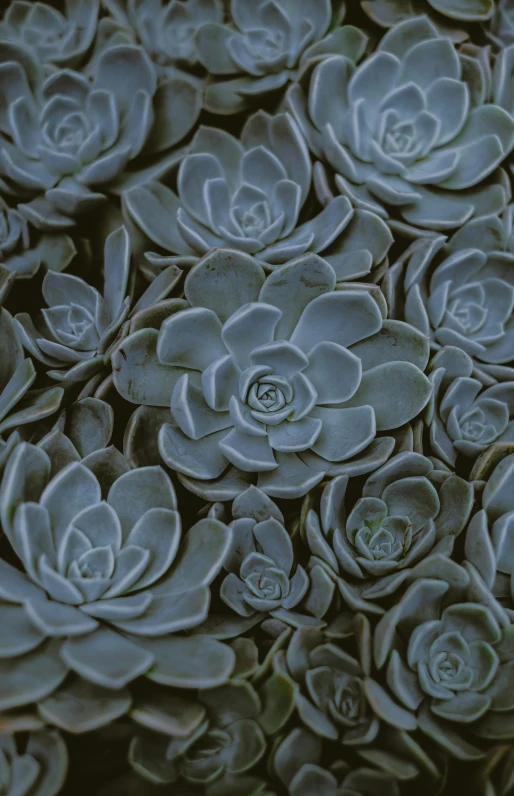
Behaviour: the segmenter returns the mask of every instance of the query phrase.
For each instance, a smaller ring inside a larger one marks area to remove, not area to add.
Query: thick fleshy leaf
[[[42,717],[48,722],[68,732],[77,733],[88,732],[109,724],[127,712],[131,705],[131,697],[128,689],[110,689],[99,686],[77,677],[71,677],[53,694],[38,703],[38,709]]]
[[[145,329],[134,333],[125,339],[122,343],[114,352],[112,357],[113,377],[114,385],[122,397],[133,403],[154,406],[169,406],[173,389],[177,381],[186,371],[182,368],[171,367],[160,363],[157,353],[159,334],[156,329]]]
[[[264,273],[261,265],[253,258],[241,252],[226,249],[208,254],[191,270],[186,279],[185,288],[186,298],[193,307],[203,307],[213,310],[224,323],[242,305],[257,301],[264,281]]]
[[[146,675],[152,680],[163,685],[178,688],[215,688],[228,681],[236,660],[235,652],[228,646],[208,636],[196,635],[189,637],[169,637],[161,639],[148,639],[143,642],[140,638],[134,640],[154,655],[154,663]]]
[[[429,400],[432,390],[432,385],[429,379],[414,365],[409,362],[390,362],[372,367],[363,373],[360,385],[354,396],[347,402],[346,406],[360,406],[367,405],[373,408],[375,414],[377,430],[385,430],[397,428],[408,422],[417,416]]]
[[[61,650],[61,655],[66,664],[87,680],[103,687],[119,689],[149,669],[153,662],[153,655],[137,647],[122,636],[105,627],[97,629],[92,635],[76,637],[65,642]]]

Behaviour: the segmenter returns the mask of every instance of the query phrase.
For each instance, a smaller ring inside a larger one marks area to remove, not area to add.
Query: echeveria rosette
[[[467,761],[480,758],[483,754],[480,748],[468,741],[469,735],[479,738],[505,740],[513,737],[514,725],[512,720],[514,704],[511,687],[514,650],[514,626],[501,626],[491,609],[478,602],[455,602],[449,597],[450,583],[441,580],[422,576],[408,588],[399,602],[391,608],[379,622],[375,630],[374,655],[377,666],[383,670],[389,687],[401,704],[416,713],[418,728],[456,758]]]
[[[389,730],[393,732],[392,728],[405,731],[413,731],[417,724],[411,710],[401,707],[374,677],[372,670],[370,624],[362,614],[356,614],[354,620],[358,657],[351,654],[329,634],[317,628],[300,627],[292,635],[285,653],[278,653],[274,666],[298,685],[295,693],[297,713],[302,723],[312,732],[324,739],[334,741],[338,740],[348,746],[360,748],[374,743],[377,739],[382,721],[386,722]]]
[[[36,379],[36,372],[31,358],[24,358],[22,346],[16,334],[12,317],[6,309],[0,307],[0,474],[11,452],[20,439],[20,430],[23,425],[36,422],[55,413],[59,408],[63,395],[63,390],[60,386],[42,390],[29,390]]]
[[[208,796],[260,794],[265,783],[259,783],[254,770],[266,751],[268,737],[272,738],[287,722],[294,707],[294,688],[289,679],[278,672],[265,677],[262,683],[254,685],[247,680],[234,678],[221,687],[200,690],[196,696],[195,725],[186,718],[177,717],[176,725],[181,724],[180,732],[159,735],[140,732],[135,735],[130,747],[129,762],[138,773],[155,784],[161,784],[184,781],[191,784],[203,785]],[[135,714],[136,720],[143,724],[148,716],[147,727],[153,728],[151,715],[143,699]],[[168,705],[164,702],[160,712],[166,714]]]
[[[107,0],[105,4],[109,9],[116,21],[124,27],[133,31],[151,57],[153,61],[165,70],[178,67],[190,68],[198,65],[198,52],[196,42],[196,34],[204,25],[221,24],[224,18],[223,0]]]
[[[335,172],[335,182],[340,192],[349,197],[354,205],[371,211],[396,224],[395,215],[399,212],[411,234],[418,235],[420,230],[444,230],[459,227],[472,217],[499,212],[507,201],[507,191],[501,173],[487,180],[508,155],[514,143],[514,119],[499,106],[485,103],[485,80],[478,61],[459,54],[448,38],[442,36],[425,16],[399,23],[382,38],[376,52],[355,68],[349,60],[341,56],[326,57],[313,71],[306,96],[300,85],[290,87],[287,105],[300,124],[312,151]]]
[[[472,358],[475,370],[485,383],[491,384],[498,380],[512,380],[514,376],[512,364],[514,357],[514,255],[509,251],[469,248],[446,248],[444,237],[433,237],[415,242],[389,271],[382,286],[387,297],[391,317],[403,319],[430,337],[434,350],[447,345],[460,348]]]
[[[322,254],[333,267],[339,280],[364,276],[384,260],[392,240],[387,225],[371,212],[353,211],[346,197],[333,198],[317,215],[299,224],[311,188],[312,166],[307,148],[298,127],[289,114],[270,115],[261,110],[247,120],[240,141],[221,129],[200,126],[178,171],[177,194],[157,181],[129,190],[124,196],[124,203],[131,220],[149,239],[167,252],[187,257],[204,255],[212,248],[228,247],[254,255],[269,265],[276,266],[308,251]]]
[[[483,488],[481,499],[481,508],[472,519],[466,532],[465,553],[465,565],[468,569],[472,578],[474,599],[479,600],[489,607],[502,624],[514,623],[514,599],[513,586],[514,558],[513,551],[514,519],[514,454],[509,454],[500,461],[489,476]]]
[[[220,597],[230,608],[242,617],[249,617],[257,613],[269,615],[287,622],[301,623],[302,619],[299,605],[310,589],[309,577],[302,566],[295,561],[292,541],[282,522],[272,516],[259,522],[252,517],[239,517],[232,522],[232,542],[223,567],[228,572],[220,587]],[[252,499],[253,495],[259,492],[255,487],[251,487],[239,497],[241,502]],[[306,617],[306,623],[312,622],[312,617]],[[261,501],[258,495],[254,502]]]
[[[392,28],[404,21],[423,14],[427,15],[443,36],[447,35],[454,41],[459,42],[468,38],[468,33],[462,25],[479,22],[486,23],[492,18],[495,12],[495,0],[362,0],[361,5],[363,9],[374,22],[385,28]]]
[[[348,284],[335,292],[336,274],[327,262],[310,254],[277,269],[266,279],[258,261],[234,251],[221,250],[204,257],[188,274],[184,292],[190,306],[166,319],[159,330],[146,328],[127,337],[113,355],[114,385],[126,400],[149,407],[171,407],[168,423],[163,410],[136,414],[136,418],[155,417],[160,455],[189,487],[209,500],[232,499],[243,489],[233,479],[234,471],[246,486],[258,477],[258,486],[271,497],[301,497],[327,474],[370,472],[389,457],[394,443],[391,437],[376,438],[378,432],[400,427],[419,414],[429,397],[431,385],[422,372],[428,357],[427,340],[405,324],[385,320],[383,299],[377,287]],[[135,438],[137,422],[133,419],[126,439],[129,451]]]
[[[130,269],[130,246],[128,234],[123,226],[109,235],[106,240],[104,252],[104,286],[103,295],[82,279],[74,275],[49,271],[43,280],[42,293],[47,305],[35,322],[28,313],[18,313],[15,317],[15,324],[20,341],[30,354],[48,368],[48,375],[57,380],[70,383],[87,379],[101,369],[106,352],[129,313],[131,301],[127,294]]]
[[[335,477],[325,488],[321,496],[319,516],[312,508],[306,518],[305,535],[312,554],[308,569],[311,576],[313,567],[320,567],[337,586],[337,590],[350,609],[381,614],[383,610],[375,601],[391,597],[403,583],[416,578],[418,569],[451,555],[455,539],[465,527],[473,506],[473,487],[457,475],[445,469],[438,469],[429,458],[415,452],[405,451],[394,456],[368,477],[352,507],[347,504],[348,476]],[[322,617],[330,605],[332,594],[326,586],[322,591],[326,599],[316,603]]]
[[[481,381],[473,377],[473,361],[463,350],[448,345],[436,353],[429,365],[429,378],[433,381],[434,391],[423,413],[424,420],[429,430],[430,444],[433,454],[454,469],[458,455],[475,460],[490,444],[514,442],[514,382],[506,382],[485,388]]]
[[[336,52],[357,60],[362,54],[366,45],[366,36],[351,26],[339,27],[344,11],[339,0],[311,0],[302,4],[277,0],[230,0],[230,16],[224,25],[222,19],[205,22],[197,27],[194,37],[197,59],[211,75],[221,78],[207,86],[205,94],[205,108],[215,114],[230,114],[242,112],[268,92],[276,92],[292,81],[309,61]]]
[[[327,769],[321,766],[323,746],[319,738],[301,727],[297,727],[292,730],[274,746],[270,758],[270,767],[273,773],[286,788],[289,796],[310,796],[315,793],[325,796],[400,796],[399,781],[393,774],[372,768],[351,765],[341,759],[340,754]]]
[[[5,469],[1,492],[2,526],[25,572],[4,561],[0,562],[2,573],[0,592],[3,634],[0,685],[0,707],[5,710],[35,702],[48,722],[77,732],[101,726],[127,710],[131,700],[125,685],[143,674],[165,685],[193,688],[219,685],[228,679],[235,661],[234,651],[212,638],[176,635],[180,631],[191,630],[207,618],[210,599],[209,586],[221,568],[230,540],[231,530],[219,521],[204,518],[183,535],[171,480],[159,466],[131,470],[127,462],[115,461],[97,451],[80,461],[63,462],[63,442],[44,439],[36,446],[25,442],[16,447]],[[70,669],[83,679],[65,680]],[[82,704],[80,716],[72,707],[78,700]],[[107,710],[98,709],[104,698]]]
[[[62,271],[69,265],[76,253],[76,247],[71,237],[63,233],[39,232],[16,207],[10,207],[0,196],[0,264],[14,274],[16,278],[32,278],[42,265],[49,270]]]
[[[0,24],[0,40],[14,44],[19,44],[28,48],[40,63],[63,67],[74,67],[83,59],[94,39],[98,22],[99,0],[66,0],[64,13],[42,2],[26,2],[26,0],[13,0],[7,9]]]
[[[15,736],[6,734],[0,734],[0,792],[6,796],[57,796],[64,784],[68,768],[68,755],[65,743],[62,738],[56,731],[40,730],[29,735],[25,751],[21,751],[17,744]]]
[[[1,103],[3,110],[0,116],[0,173],[4,190],[27,199],[19,208],[35,225],[43,229],[54,229],[74,225],[73,216],[97,206],[112,182],[139,154],[156,155],[172,147],[189,132],[196,120],[200,107],[198,89],[182,77],[171,78],[158,86],[155,70],[147,54],[137,46],[121,44],[107,48],[96,59],[91,80],[78,72],[59,69],[46,78],[30,50],[26,46],[0,42]],[[166,113],[158,112],[165,106]]]

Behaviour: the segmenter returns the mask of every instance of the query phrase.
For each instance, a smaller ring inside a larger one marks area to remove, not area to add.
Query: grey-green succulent
[[[459,53],[448,38],[440,34],[427,17],[421,16],[401,22],[385,34],[376,51],[356,68],[347,58],[340,56],[327,57],[315,67],[305,92],[299,84],[289,88],[287,103],[302,129],[315,156],[325,161],[334,173],[336,188],[356,206],[373,212],[386,219],[398,212],[412,234],[417,235],[420,230],[444,230],[459,227],[472,217],[500,211],[509,198],[500,174],[488,179],[514,146],[514,119],[498,104],[485,103],[486,77],[478,59]]]
[[[408,588],[398,603],[385,614],[376,627],[374,641],[374,654],[376,665],[384,670],[389,687],[401,704],[416,713],[418,728],[460,760],[479,759],[484,753],[455,730],[462,725],[478,738],[495,739],[510,739],[514,733],[512,692],[510,686],[514,649],[514,626],[502,626],[490,608],[478,602],[456,601],[451,596],[452,584],[441,579],[420,577]]]
[[[56,731],[41,730],[30,735],[24,753],[19,750],[14,735],[0,734],[0,794],[7,796],[56,796],[60,793],[65,781],[68,765],[68,757],[65,743]]]
[[[429,364],[429,378],[433,381],[434,391],[424,413],[424,421],[428,425],[431,451],[448,466],[454,467],[459,455],[475,460],[490,444],[514,442],[514,382],[505,382],[485,388],[482,382],[473,377],[473,361],[462,349],[447,345],[439,350]]]
[[[14,0],[7,9],[0,24],[0,40],[27,47],[40,63],[63,67],[75,67],[83,60],[94,39],[98,20],[99,0],[66,0],[64,14],[54,7],[41,2],[27,2],[23,0]]]
[[[391,437],[377,437],[377,432],[397,428],[418,415],[430,397],[431,385],[422,371],[428,359],[427,339],[405,324],[386,320],[381,291],[347,283],[344,289],[335,291],[336,275],[330,264],[313,254],[296,259],[266,277],[261,265],[253,258],[231,250],[219,250],[205,256],[188,274],[184,290],[189,305],[169,316],[158,329],[143,329],[127,337],[113,354],[114,383],[121,396],[134,403],[156,407],[170,407],[171,413],[158,432],[158,448],[165,463],[177,472],[190,489],[210,500],[233,498],[257,477],[259,488],[273,497],[301,497],[327,473],[370,472],[390,456],[394,442]],[[154,435],[163,411],[154,415]],[[134,419],[130,429],[135,438],[137,423]],[[149,423],[149,415],[138,414],[141,421]]]
[[[514,530],[514,454],[509,454],[499,462],[488,477],[483,489],[480,509],[471,520],[466,532],[465,549],[465,563],[472,577],[474,599],[479,600],[489,607],[501,623],[505,625],[514,620],[514,598],[512,590],[514,563],[511,549]]]
[[[407,20],[420,15],[426,15],[438,29],[442,35],[447,35],[454,41],[459,42],[468,39],[468,32],[465,26],[476,22],[488,22],[495,14],[495,0],[361,0],[362,8],[374,22],[383,27],[390,29]]]
[[[378,681],[373,678],[371,667],[371,639],[369,622],[361,615],[356,615],[358,643],[358,659],[318,628],[299,627],[294,633],[285,652],[277,666],[297,684],[296,705],[299,717],[308,729],[323,739],[340,740],[343,744],[353,747],[367,746],[377,739],[381,720],[393,727],[403,730],[414,730],[417,722],[408,708],[401,707]]]
[[[72,238],[64,233],[56,232],[39,232],[16,207],[9,206],[4,200],[0,198],[0,263],[18,278],[29,278],[35,275],[41,266],[54,271],[62,271],[70,264],[76,253],[76,248]]]
[[[23,349],[16,334],[12,317],[6,309],[0,307],[0,474],[10,454],[20,439],[19,431],[24,425],[34,423],[55,413],[59,408],[63,395],[63,390],[60,386],[47,389],[31,390],[37,375],[32,360],[23,356]]]
[[[175,145],[194,125],[200,109],[199,90],[184,77],[173,77],[157,86],[157,76],[148,55],[138,46],[120,44],[104,49],[95,60],[91,82],[83,73],[67,70],[51,71],[48,76],[26,44],[0,42],[1,105],[0,134],[0,188],[26,200],[18,207],[38,228],[52,230],[74,225],[73,216],[90,210],[104,200],[103,190],[142,152],[155,155]],[[171,112],[155,121],[154,106],[166,105],[171,109],[175,101],[179,111],[176,120]]]
[[[306,252],[321,253],[333,267],[339,281],[364,275],[383,262],[391,242],[391,236],[384,222],[372,213],[353,211],[348,200],[341,196],[332,199],[312,218],[304,223],[298,223],[311,190],[312,166],[307,148],[298,127],[289,114],[270,115],[260,110],[245,123],[240,141],[221,129],[201,126],[195,135],[178,171],[177,194],[163,184],[153,181],[129,190],[124,197],[124,204],[129,217],[153,244],[158,244],[168,252],[190,258],[204,255],[213,247],[227,247],[254,255],[269,265],[278,266]]]
[[[41,714],[59,726],[89,729],[111,720],[128,709],[131,700],[125,685],[144,673],[161,683],[180,684],[183,655],[195,654],[205,659],[196,674],[189,671],[188,688],[220,684],[228,678],[234,664],[234,652],[214,639],[171,635],[195,627],[207,617],[210,597],[209,585],[220,570],[230,542],[230,528],[213,519],[200,520],[182,538],[181,523],[172,483],[161,467],[132,470],[125,459],[111,449],[96,449],[82,459],[69,439],[56,429],[35,445],[23,442],[15,448],[8,462],[1,487],[1,513],[3,529],[23,570],[1,560],[2,659],[0,663],[0,704],[3,710],[38,701]],[[64,680],[71,670],[84,680]],[[79,717],[73,705],[82,697],[83,703]],[[107,703],[104,713],[97,708],[102,699]],[[91,418],[97,406],[85,408]],[[113,715],[106,707],[114,698]],[[201,561],[195,554],[201,548]]]
[[[294,703],[292,686],[286,678],[279,674],[271,674],[258,691],[249,681],[233,679],[224,686],[198,692],[197,701],[191,704],[187,713],[178,711],[171,700],[168,707],[180,717],[182,726],[172,735],[136,734],[131,745],[129,759],[133,768],[150,781],[161,784],[175,782],[181,778],[190,783],[206,785],[208,796],[221,796],[230,792],[233,796],[261,792],[263,783],[258,791],[251,790],[259,781],[254,778],[253,770],[266,752],[266,736],[280,730],[289,717]],[[134,716],[139,723],[152,728],[152,716],[143,699],[142,708],[137,707]],[[165,701],[159,710],[163,716],[167,713],[168,705]],[[160,732],[166,732],[164,720]],[[188,727],[183,726],[191,716]]]
[[[482,383],[492,384],[497,380],[512,380],[514,376],[513,362],[514,320],[514,255],[507,249],[508,241],[504,243],[506,250],[500,248],[488,249],[495,232],[491,228],[485,242],[485,251],[479,248],[446,246],[444,237],[438,236],[416,241],[392,267],[386,278],[384,286],[392,317],[403,319],[430,337],[433,349],[443,346],[455,346],[470,355],[477,371],[482,373]],[[485,225],[484,219],[476,230],[469,231],[470,243]],[[463,244],[468,236],[461,230]],[[498,218],[496,229],[503,228]]]
[[[374,601],[389,597],[404,583],[416,578],[417,572],[429,563],[451,555],[455,540],[465,527],[473,506],[473,490],[470,484],[446,469],[437,468],[429,458],[414,452],[406,451],[394,456],[367,478],[355,504],[350,509],[347,496],[348,476],[341,476],[333,479],[325,488],[320,501],[320,517],[311,509],[306,518],[305,533],[312,555],[308,570],[319,566],[337,585],[337,592],[353,610],[381,612]],[[325,586],[326,599],[318,602],[322,616],[329,609],[332,593]]]

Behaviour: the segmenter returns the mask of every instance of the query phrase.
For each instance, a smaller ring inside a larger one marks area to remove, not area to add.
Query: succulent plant
[[[514,10],[509,0],[496,0],[494,13],[490,23],[489,35],[497,45],[501,48],[514,44]]]
[[[362,8],[375,23],[386,28],[393,28],[400,23],[419,15],[426,14],[442,34],[450,36],[454,41],[462,41],[468,37],[468,33],[459,25],[477,22],[486,22],[492,18],[495,13],[495,0],[361,0]]]
[[[328,796],[399,796],[399,782],[391,775],[369,768],[357,768],[349,772],[341,782],[330,772],[316,765],[306,764],[295,774],[293,779],[289,784],[289,796],[308,796],[315,793],[319,793]]]
[[[367,746],[377,739],[382,720],[392,727],[406,731],[415,729],[416,721],[413,714],[399,705],[379,682],[372,677],[371,664],[371,637],[369,624],[362,614],[353,618],[357,629],[359,657],[355,657],[318,628],[301,627],[296,630],[291,638],[284,656],[276,666],[297,684],[296,697],[296,709],[303,724],[312,732],[324,739],[339,740],[344,744],[353,747]]]
[[[514,318],[513,312],[514,296],[514,256],[510,251],[492,250],[483,251],[477,248],[446,248],[444,236],[437,236],[415,242],[390,270],[383,285],[388,301],[391,317],[402,318],[431,338],[432,347],[451,346],[460,348],[470,356],[478,373],[482,373],[482,381],[491,384],[498,380],[510,380],[514,378],[513,362]]]
[[[99,0],[66,0],[64,14],[54,7],[41,2],[26,2],[26,0],[13,0],[7,9],[0,25],[0,40],[26,47],[40,63],[63,67],[74,67],[83,59],[94,39],[98,18]]]
[[[0,197],[0,263],[19,278],[30,278],[36,273],[41,265],[50,270],[59,271],[64,270],[70,263],[77,252],[73,241],[68,235],[61,233],[40,232],[32,225],[16,207],[11,207]]]
[[[257,474],[259,487],[270,496],[290,498],[302,496],[328,473],[337,475],[349,460],[360,462],[360,473],[374,469],[392,451],[392,438],[375,439],[377,432],[398,427],[417,416],[428,400],[432,387],[422,372],[427,360],[427,340],[405,324],[384,321],[380,292],[347,283],[344,290],[334,291],[337,275],[328,263],[310,254],[281,267],[266,279],[258,261],[235,251],[221,250],[206,256],[189,272],[184,289],[190,306],[166,319],[159,330],[146,328],[127,337],[113,355],[114,383],[121,396],[134,403],[171,409],[168,422],[161,424],[158,441],[160,453],[166,464],[187,479],[188,486],[211,501],[216,493],[234,497],[242,490],[225,472],[230,465],[246,477],[246,487]]]
[[[504,382],[487,388],[473,376],[473,363],[468,354],[458,348],[447,346],[438,351],[431,361],[429,377],[434,383],[434,391],[424,413],[424,419],[429,429],[431,452],[449,466],[454,468],[458,455],[474,459],[492,443],[514,442],[514,382]]]
[[[15,318],[16,329],[22,343],[29,353],[49,368],[48,375],[57,380],[70,382],[83,380],[95,374],[102,365],[106,351],[130,311],[130,299],[127,295],[130,264],[130,245],[126,229],[122,227],[109,235],[105,243],[104,262],[104,287],[103,296],[93,287],[80,278],[69,274],[49,271],[43,281],[42,292],[48,308],[43,310],[37,326],[28,313],[18,313]]]
[[[25,750],[22,754],[18,749],[15,737],[11,735],[0,734],[0,792],[6,796],[55,796],[60,792],[65,780],[68,766],[68,757],[65,743],[57,732],[53,731],[44,730],[30,734]]]
[[[200,126],[180,166],[178,176],[178,196],[161,183],[153,182],[132,189],[124,195],[125,207],[131,219],[150,239],[170,252],[186,256],[202,256],[214,247],[228,247],[248,253],[273,266],[282,264],[306,251],[321,253],[334,268],[339,279],[364,275],[384,260],[391,242],[391,236],[384,222],[372,213],[353,212],[348,200],[340,196],[331,200],[316,216],[299,225],[298,220],[311,189],[312,167],[307,148],[297,125],[287,113],[272,116],[260,110],[247,121],[239,141],[224,130]]]
[[[52,71],[48,78],[26,45],[12,43],[2,46],[0,41],[1,102],[4,109],[0,142],[0,185],[4,190],[30,200],[19,205],[20,210],[40,229],[55,229],[72,225],[75,214],[89,210],[104,199],[104,194],[96,192],[97,187],[107,191],[110,182],[145,148],[145,154],[156,154],[171,147],[187,134],[195,122],[199,111],[198,89],[183,77],[171,78],[157,87],[157,78],[149,56],[139,47],[121,44],[107,48],[97,58],[91,83],[82,73],[66,70]],[[154,108],[164,104],[171,110],[155,121]],[[180,113],[175,116],[171,109],[175,104]]]
[[[199,29],[205,26],[224,23],[224,0],[151,0],[104,0],[104,4],[111,12],[115,21],[124,28],[132,31],[153,59],[164,71],[178,67],[189,68],[198,66],[198,51],[196,41]]]
[[[374,655],[377,666],[384,669],[389,688],[406,708],[416,712],[419,729],[457,758],[463,760],[479,759],[483,754],[481,749],[471,744],[458,729],[462,726],[475,737],[490,739],[511,739],[514,731],[510,682],[512,669],[514,626],[501,626],[490,608],[478,602],[454,602],[449,595],[452,586],[443,580],[421,577],[408,588],[400,600],[379,622],[375,630]]]
[[[352,609],[381,613],[374,601],[391,595],[404,583],[416,578],[418,570],[451,554],[455,539],[465,527],[473,507],[473,488],[460,477],[444,469],[437,469],[432,461],[418,453],[406,451],[395,456],[368,477],[351,510],[347,505],[348,476],[334,478],[324,489],[320,503],[320,518],[312,508],[306,518],[305,533],[312,555],[309,570],[319,565],[337,584],[339,593]],[[329,606],[330,592],[325,588],[326,601],[317,602],[324,614]]]
[[[249,617],[256,613],[269,614],[284,621],[292,620],[295,624],[302,621],[299,606],[308,591],[312,591],[308,576],[303,567],[295,561],[292,540],[284,526],[280,510],[270,500],[271,506],[266,505],[267,496],[252,485],[235,500],[233,510],[237,516],[231,524],[232,532],[232,541],[224,563],[224,569],[228,572],[220,587],[220,598],[234,611],[242,617]],[[261,519],[260,515],[265,513],[271,515]],[[306,617],[306,623],[312,622],[312,617]]]
[[[470,572],[472,577],[474,599],[478,600],[488,606],[503,625],[514,621],[514,598],[512,590],[514,563],[511,551],[514,525],[514,455],[510,454],[501,460],[492,471],[484,486],[481,499],[481,508],[473,517],[466,532],[465,553],[466,566]]]
[[[129,760],[135,770],[150,781],[160,784],[174,782],[181,778],[189,783],[206,785],[206,794],[216,796],[254,793],[255,780],[251,772],[266,751],[266,736],[280,729],[288,719],[294,704],[292,686],[286,678],[279,674],[271,674],[258,691],[249,681],[233,679],[223,686],[198,692],[194,726],[183,727],[172,736],[139,733],[135,735],[130,748]],[[150,714],[143,699],[142,705],[137,707],[135,717],[143,725],[149,726]],[[161,715],[166,714],[167,703],[160,708]]]
[[[478,59],[458,54],[448,37],[442,36],[426,17],[415,17],[397,25],[382,38],[376,51],[355,69],[349,60],[341,56],[326,57],[312,72],[306,97],[300,85],[291,86],[287,105],[298,121],[314,154],[325,161],[334,170],[336,187],[356,205],[386,218],[398,211],[411,234],[418,235],[420,230],[445,230],[460,226],[472,217],[499,212],[508,199],[501,176],[486,180],[508,155],[514,143],[514,119],[499,106],[485,103],[485,78]]]
[[[30,390],[36,378],[36,371],[31,359],[23,357],[23,349],[16,335],[13,320],[6,309],[0,307],[0,474],[10,454],[20,439],[19,429],[27,424],[36,422],[55,413],[59,408],[63,395],[62,387],[39,390]],[[4,439],[5,432],[11,432],[8,437]]]
[[[7,0],[0,9],[0,795],[54,796],[79,790],[104,796],[441,796],[511,796],[514,789],[514,257],[514,0]]]
[[[213,75],[227,78],[207,87],[205,99],[205,107],[213,113],[228,114],[241,112],[264,94],[283,88],[310,61],[338,51],[352,58],[358,58],[362,53],[367,39],[354,27],[335,27],[342,19],[341,3],[328,0],[317,0],[301,5],[273,0],[257,0],[253,3],[246,0],[230,0],[230,17],[225,25],[222,19],[205,22],[197,28],[194,39],[199,62]]]
[[[8,462],[1,487],[1,516],[4,531],[25,572],[1,560],[0,610],[3,629],[0,681],[0,706],[5,709],[38,701],[41,714],[59,726],[88,729],[109,721],[131,706],[125,685],[144,673],[158,682],[193,688],[224,683],[234,664],[234,652],[214,639],[172,635],[200,624],[207,616],[210,598],[209,585],[220,570],[230,541],[231,530],[215,519],[201,519],[181,538],[181,521],[171,480],[159,466],[132,470],[122,456],[99,450],[78,461],[71,442],[56,430],[35,445],[23,442],[15,448]],[[95,700],[109,700],[115,690],[114,716],[94,709]],[[83,705],[83,717],[77,717],[72,705],[79,699],[93,702],[91,717]],[[68,681],[55,693],[70,670],[84,678],[68,690]],[[184,657],[198,656],[198,664],[184,672]],[[196,555],[202,549],[201,561]]]

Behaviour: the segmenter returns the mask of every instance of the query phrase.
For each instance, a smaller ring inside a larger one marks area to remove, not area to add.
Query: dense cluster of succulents
[[[51,796],[85,791],[105,796],[452,796],[514,795],[514,126],[514,5],[508,0],[9,0],[0,9],[0,795]]]

